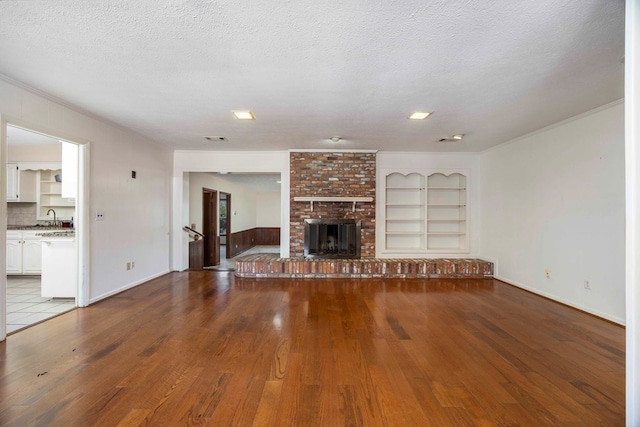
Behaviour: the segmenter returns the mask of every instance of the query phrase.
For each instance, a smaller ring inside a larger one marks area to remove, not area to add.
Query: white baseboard
[[[90,299],[89,301],[89,305],[117,294],[147,282],[151,280],[167,274],[171,272],[169,269],[164,271],[160,272],[139,280],[126,285],[107,293]]]
[[[625,319],[614,316],[594,310],[590,307],[586,307],[564,299],[552,294],[547,293],[510,279],[494,273],[494,278],[514,286],[563,304],[593,315],[623,326],[627,325]],[[483,258],[489,261],[491,259]],[[494,271],[495,269],[495,263],[494,265]]]

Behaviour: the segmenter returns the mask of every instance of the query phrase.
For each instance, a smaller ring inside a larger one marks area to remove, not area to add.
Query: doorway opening
[[[231,258],[231,241],[230,237],[231,223],[231,194],[223,192],[220,192],[219,216],[220,244],[219,252],[221,253],[221,259],[223,256],[225,260]],[[218,263],[222,262],[222,260]]]
[[[7,172],[11,179],[7,180],[6,210],[7,214],[5,281],[6,293],[4,322],[6,333],[12,333],[76,308],[79,304],[81,279],[79,275],[79,237],[76,233],[78,220],[78,206],[80,202],[79,181],[79,153],[83,153],[78,144],[15,125],[3,123],[7,130]]]
[[[203,266],[208,267],[217,266],[220,262],[220,242],[218,234],[218,192],[207,188],[203,188],[202,195],[202,204],[203,210],[202,219],[204,239],[204,259]]]

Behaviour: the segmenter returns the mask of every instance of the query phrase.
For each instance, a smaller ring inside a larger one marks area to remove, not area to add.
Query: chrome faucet
[[[46,215],[48,216],[50,212],[53,212],[54,217],[53,226],[56,227],[57,225],[56,213],[54,209],[49,209]]]

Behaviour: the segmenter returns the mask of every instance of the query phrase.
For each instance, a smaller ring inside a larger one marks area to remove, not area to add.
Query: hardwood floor
[[[170,274],[83,309],[79,309],[17,333],[0,344],[0,426],[230,425],[249,426],[316,425],[415,426],[553,426],[624,425],[624,329],[615,325],[491,279],[238,279],[226,272],[196,271]]]

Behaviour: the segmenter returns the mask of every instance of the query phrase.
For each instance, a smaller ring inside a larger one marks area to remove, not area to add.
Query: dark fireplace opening
[[[308,258],[334,258],[347,259],[360,258],[360,243],[361,221],[353,219],[305,219],[305,226],[304,256]]]

